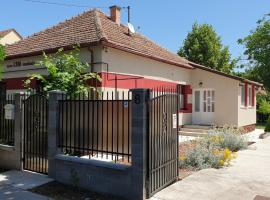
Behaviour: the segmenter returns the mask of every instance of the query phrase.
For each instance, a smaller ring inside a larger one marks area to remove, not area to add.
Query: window
[[[252,87],[249,87],[248,90],[248,106],[251,107],[252,107]]]
[[[195,91],[195,112],[200,112],[200,91]]]
[[[204,90],[203,93],[203,112],[215,112],[215,91],[213,90]]]
[[[240,89],[241,101],[241,107],[245,107],[245,86],[244,85],[240,85]]]

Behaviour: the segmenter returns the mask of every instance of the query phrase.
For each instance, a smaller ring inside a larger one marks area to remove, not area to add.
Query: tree
[[[191,61],[226,73],[231,73],[236,66],[237,61],[235,59],[231,59],[231,55],[227,46],[223,46],[221,42],[221,38],[217,34],[212,26],[208,24],[202,24],[200,25],[196,23],[192,27],[192,31],[188,33],[187,37],[184,41],[183,46],[179,49],[178,54],[179,55],[186,58]]]
[[[4,70],[3,63],[6,57],[6,53],[5,48],[4,46],[0,44],[0,81],[2,79],[2,75]]]
[[[46,68],[48,72],[49,76],[38,74],[33,74],[26,80],[24,84],[26,88],[29,88],[32,81],[35,80],[39,80],[43,87],[44,92],[55,90],[59,90],[67,92],[67,94],[72,95],[77,95],[81,93],[87,94],[88,90],[94,88],[87,84],[88,79],[89,80],[101,81],[101,78],[95,73],[86,73],[86,69],[89,67],[88,63],[84,63],[80,61],[79,52],[79,48],[75,48],[75,50],[68,53],[64,53],[63,49],[59,49],[57,53],[49,56],[44,53],[43,56],[43,60],[37,63],[37,66],[42,66]]]
[[[5,48],[4,46],[0,44],[0,62],[4,61],[5,57],[6,57]]]
[[[238,43],[243,45],[245,46],[245,50],[244,55],[248,56],[247,57],[249,67],[248,68],[245,73],[245,77],[251,79],[255,81],[262,82],[266,88],[266,89],[270,90],[270,34],[270,14],[267,14],[267,15],[257,22],[257,26],[255,30],[251,31],[249,35],[242,39],[238,39]]]

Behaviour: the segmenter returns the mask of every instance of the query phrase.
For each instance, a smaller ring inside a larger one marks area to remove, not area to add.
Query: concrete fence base
[[[132,195],[134,195],[132,191],[132,180],[131,173],[132,167],[120,164],[111,163],[107,163],[102,161],[98,161],[78,158],[69,156],[61,155],[57,155],[54,160],[55,164],[55,168],[57,172],[54,177],[54,179],[60,182],[80,187],[94,191],[112,195],[124,197],[128,199],[132,199]]]

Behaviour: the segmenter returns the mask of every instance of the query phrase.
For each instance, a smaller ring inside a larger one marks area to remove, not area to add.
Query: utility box
[[[4,106],[5,112],[5,119],[12,120],[14,120],[15,114],[15,105],[11,104],[7,104]]]

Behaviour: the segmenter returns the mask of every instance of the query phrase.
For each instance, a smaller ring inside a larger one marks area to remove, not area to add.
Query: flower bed
[[[198,170],[206,168],[220,168],[224,166],[229,166],[232,159],[236,158],[237,155],[236,152],[242,149],[247,148],[247,143],[245,139],[241,134],[241,130],[236,129],[231,127],[225,127],[221,128],[217,128],[213,130],[210,134],[197,140],[184,143],[180,145],[179,152],[179,165],[181,169],[189,169]]]

